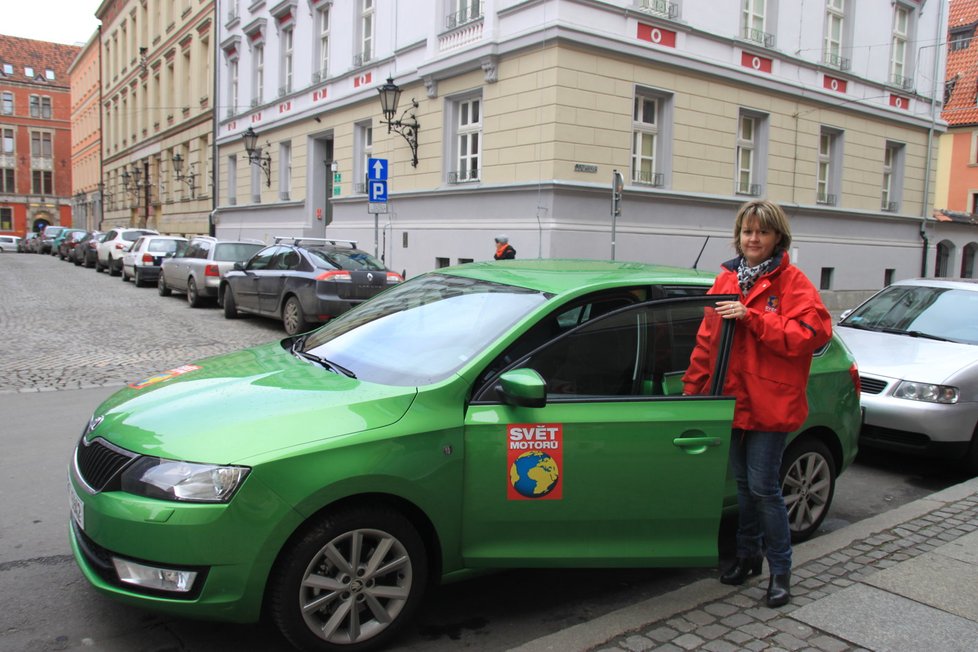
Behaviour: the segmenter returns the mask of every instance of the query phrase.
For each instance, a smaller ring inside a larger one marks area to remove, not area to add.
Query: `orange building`
[[[102,218],[101,167],[100,69],[100,33],[97,29],[77,56],[69,69],[71,88],[71,131],[72,219],[74,226],[91,230],[100,228]]]
[[[0,35],[0,233],[22,235],[28,231],[36,231],[48,224],[71,225],[71,177],[70,90],[68,70],[80,47]]]

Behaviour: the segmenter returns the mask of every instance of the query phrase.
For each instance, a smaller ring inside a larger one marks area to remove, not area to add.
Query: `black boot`
[[[775,574],[771,575],[766,597],[767,607],[779,607],[787,604],[790,600],[790,572],[782,574]]]
[[[762,569],[763,556],[756,556],[754,557],[737,557],[733,564],[720,576],[720,582],[724,584],[733,585],[739,585],[743,583],[747,577],[760,574]]]

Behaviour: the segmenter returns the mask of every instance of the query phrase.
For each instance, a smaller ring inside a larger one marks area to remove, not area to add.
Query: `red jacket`
[[[736,324],[730,362],[723,393],[737,397],[733,425],[736,429],[788,432],[798,429],[808,416],[806,389],[813,352],[831,338],[831,317],[814,286],[798,268],[791,264],[786,252],[775,258],[775,268],[757,279],[747,296],[741,296],[737,275],[738,258],[725,263],[708,294],[737,294],[748,310],[748,315]],[[711,353],[719,338],[718,319],[703,319],[688,369],[683,378],[685,393],[700,394],[707,392],[715,356]]]

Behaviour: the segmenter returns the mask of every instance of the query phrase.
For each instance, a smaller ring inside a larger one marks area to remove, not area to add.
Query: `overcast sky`
[[[72,45],[86,43],[99,25],[94,15],[102,0],[7,0],[3,2],[2,19],[0,23],[0,33],[6,35]]]

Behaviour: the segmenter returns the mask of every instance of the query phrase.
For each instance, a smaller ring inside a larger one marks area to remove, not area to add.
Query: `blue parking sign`
[[[384,180],[370,180],[368,183],[368,201],[375,203],[383,203],[387,202],[387,182]]]

